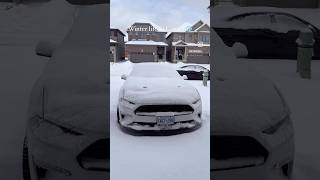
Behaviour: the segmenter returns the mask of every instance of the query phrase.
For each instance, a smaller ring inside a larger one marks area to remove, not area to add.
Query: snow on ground
[[[320,176],[320,144],[318,138],[320,135],[320,110],[320,100],[319,96],[320,90],[320,61],[312,61],[312,80],[307,80],[301,79],[296,73],[296,62],[292,60],[242,60],[248,62],[253,67],[268,78],[274,81],[282,92],[286,99],[292,113],[292,119],[294,124],[295,132],[296,154],[295,160],[294,179],[297,180],[305,180],[318,179]]]
[[[203,108],[203,126],[195,132],[173,136],[165,137],[137,137],[126,134],[119,129],[117,122],[117,118],[116,114],[119,90],[124,82],[121,78],[121,74],[129,74],[134,64],[127,61],[120,63],[111,63],[110,68],[111,89],[110,92],[110,133],[111,142],[110,147],[110,153],[111,179],[116,180],[130,179],[149,180],[183,180],[210,179],[210,126],[209,122],[210,118],[210,82],[207,87],[202,86],[202,81],[188,81],[198,89],[202,98]],[[182,64],[171,64],[175,67]]]

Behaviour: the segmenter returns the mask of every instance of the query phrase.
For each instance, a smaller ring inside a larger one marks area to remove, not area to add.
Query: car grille
[[[190,112],[192,113],[194,111],[192,107],[188,105],[143,105],[145,106],[141,106],[135,110],[135,113],[146,113],[163,112]]]
[[[81,167],[88,170],[97,171],[108,171],[110,170],[109,166],[110,156],[110,140],[108,139],[102,139],[92,144],[83,151],[80,154],[77,158],[79,163]]]
[[[237,168],[255,166],[265,162],[268,156],[267,150],[257,141],[254,138],[245,136],[211,136],[210,140],[211,142],[211,148],[210,155],[211,159],[213,159],[216,164],[213,164],[213,167],[226,168]]]

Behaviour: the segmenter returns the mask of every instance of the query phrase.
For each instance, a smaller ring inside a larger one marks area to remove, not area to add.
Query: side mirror
[[[241,44],[243,43],[236,42],[232,47],[232,49],[234,53],[237,58],[246,58],[248,55],[248,50],[246,46],[247,45]]]
[[[122,75],[121,78],[123,80],[127,80],[127,75]]]
[[[35,51],[38,56],[41,56],[51,58],[55,49],[56,49],[56,45],[50,42],[46,41],[40,41],[36,46]]]
[[[185,75],[184,75],[181,77],[185,80],[188,80],[188,77]]]

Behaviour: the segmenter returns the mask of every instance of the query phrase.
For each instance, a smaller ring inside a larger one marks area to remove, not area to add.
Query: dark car
[[[180,67],[177,71],[181,76],[187,76],[187,80],[203,80],[203,74],[206,72],[208,72],[208,80],[210,80],[210,70],[205,67],[204,67],[200,65],[188,65]]]
[[[214,85],[211,91],[211,96],[213,104],[210,109],[211,113],[211,120],[210,125],[211,129],[211,148],[210,152],[211,160],[211,179],[220,180],[232,180],[241,179],[254,180],[258,179],[263,180],[290,180],[292,176],[292,172],[294,160],[294,132],[289,109],[281,93],[273,83],[249,67],[242,61],[238,61],[233,53],[231,48],[227,47],[215,32],[211,29],[211,42],[214,71],[211,71],[212,79]]]
[[[106,74],[107,70],[106,40],[109,39],[106,35],[107,27],[107,10],[109,5],[105,4],[80,7],[75,15],[75,19],[72,28],[61,44],[57,46],[51,46],[50,43],[40,43],[37,48],[37,54],[50,58],[40,77],[37,81],[32,90],[28,113],[26,133],[23,149],[23,176],[24,180],[42,180],[53,179],[66,180],[109,179],[109,174],[110,170],[109,165],[110,156],[109,149],[110,142],[109,137],[109,121],[107,118],[107,99],[109,96],[108,91],[109,87]]]
[[[213,26],[215,30],[223,40],[227,46],[231,47],[237,42],[245,45],[248,50],[248,54],[247,58],[256,59],[297,59],[297,40],[301,30],[309,29],[309,31],[313,33],[315,41],[314,48],[314,59],[320,59],[320,32],[317,26],[305,19],[299,15],[295,15],[296,13],[277,8],[259,7],[239,7],[229,6],[231,7],[216,6],[214,9],[215,13]],[[222,11],[226,11],[231,12],[227,15]],[[220,14],[225,14],[221,16]]]

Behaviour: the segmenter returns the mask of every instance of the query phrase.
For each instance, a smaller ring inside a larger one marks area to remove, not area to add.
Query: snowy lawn
[[[119,91],[125,80],[121,80],[121,74],[129,74],[134,64],[127,62],[120,63],[110,63],[110,88],[110,136],[111,140],[110,145],[110,155],[111,179],[116,180],[130,179],[149,180],[183,180],[210,179],[210,100],[210,82],[207,87],[202,86],[202,81],[186,81],[197,88],[202,98],[203,114],[203,123],[201,128],[191,133],[165,137],[137,137],[126,134],[119,129],[117,122],[117,115],[116,115]],[[172,66],[179,66],[185,64],[172,64]]]
[[[320,145],[319,141],[320,133],[320,78],[320,61],[312,61],[312,80],[306,80],[302,79],[295,73],[296,69],[296,62],[292,60],[242,60],[249,63],[254,68],[270,79],[274,81],[282,92],[286,99],[292,113],[292,119],[294,124],[295,132],[296,153],[294,175],[295,180],[300,180],[319,179],[320,175]]]

